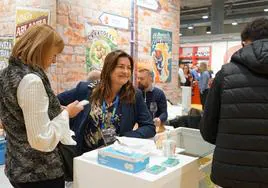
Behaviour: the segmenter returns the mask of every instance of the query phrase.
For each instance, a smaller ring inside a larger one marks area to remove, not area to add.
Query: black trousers
[[[201,105],[202,103],[202,109],[204,110],[205,105],[207,96],[209,91],[209,89],[205,89],[202,94],[200,92]]]
[[[11,184],[12,184],[14,188],[64,188],[65,186],[65,182],[63,177],[59,178],[50,180],[35,182],[23,183],[19,183],[11,182]]]

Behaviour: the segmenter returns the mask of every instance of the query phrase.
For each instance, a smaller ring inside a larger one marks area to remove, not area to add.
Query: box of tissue
[[[136,150],[125,146],[117,145],[113,145],[98,150],[98,163],[114,168],[125,171],[133,173],[137,173],[138,172],[144,170],[149,163],[149,153],[141,151]]]

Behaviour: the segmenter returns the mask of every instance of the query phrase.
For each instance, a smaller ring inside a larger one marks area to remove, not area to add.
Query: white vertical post
[[[192,88],[190,87],[185,86],[181,86],[182,90],[182,110],[183,108],[182,112],[183,111],[182,115],[184,115],[188,114],[189,111],[191,107],[191,102]]]

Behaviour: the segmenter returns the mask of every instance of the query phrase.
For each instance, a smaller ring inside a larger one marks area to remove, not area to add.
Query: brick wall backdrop
[[[137,29],[138,39],[138,61],[141,62],[152,63],[151,50],[151,28],[161,29],[173,32],[172,33],[172,76],[171,83],[165,83],[157,84],[157,86],[163,89],[167,97],[172,101],[178,103],[180,98],[181,92],[178,87],[178,55],[179,43],[180,5],[180,1],[176,0],[159,0],[160,7],[161,11],[153,11],[140,7],[137,9],[138,13],[137,23],[138,31]]]
[[[22,7],[37,8],[46,9],[50,10],[50,25],[55,28],[56,28],[56,0],[1,0],[0,3],[0,36],[14,36],[15,32],[16,7]],[[56,76],[55,66],[52,66],[48,71],[48,75],[51,81],[53,89],[57,92],[57,86],[55,81],[57,80],[55,74]]]
[[[81,80],[85,80],[87,76],[86,62],[86,49],[88,42],[85,25],[89,24],[93,26],[98,25],[102,25],[99,19],[100,15],[104,12],[113,14],[129,18],[131,15],[131,0],[119,0],[115,1],[105,0],[100,0],[96,1],[90,0],[28,0],[21,1],[15,0],[2,0],[0,3],[0,36],[14,35],[15,23],[15,10],[16,6],[40,8],[50,9],[51,13],[51,25],[56,28],[64,40],[66,45],[62,54],[57,57],[57,63],[50,68],[48,72],[53,88],[57,94],[58,93],[73,87]],[[179,39],[179,14],[180,0],[159,0],[160,10],[154,11],[136,6],[136,26],[137,30],[135,34],[136,41],[135,45],[136,47],[135,60],[148,62],[152,60],[150,55],[151,51],[151,27],[155,28],[167,30],[172,32],[173,43],[172,48],[172,55],[174,64],[172,66],[172,82],[167,84],[158,84],[157,86],[163,88],[168,98],[175,102],[179,101],[180,92],[178,88],[177,77],[177,66]],[[118,36],[117,43],[119,48],[124,50],[130,53],[130,31],[122,29],[115,29]]]
[[[86,79],[87,71],[85,67],[85,50],[88,40],[85,31],[85,23],[92,25],[101,25],[99,18],[102,13],[104,12],[130,18],[131,14],[131,0],[120,0],[114,1],[104,0],[94,1],[94,3],[90,3],[90,1],[85,0],[71,1],[59,0],[57,6],[57,30],[64,38],[66,45],[63,53],[58,57],[57,72],[58,83],[57,90],[59,92],[74,86],[78,80]],[[149,62],[153,60],[150,55],[151,47],[151,27],[168,30],[172,32],[173,39],[172,54],[173,59],[172,72],[172,82],[167,84],[158,84],[157,86],[163,88],[168,98],[175,102],[179,101],[180,92],[178,88],[177,69],[178,50],[179,42],[179,9],[180,5],[179,0],[167,1],[169,0],[159,0],[160,10],[155,11],[136,6],[136,26],[137,31],[135,35],[136,41],[136,62],[143,61]],[[117,41],[118,47],[130,53],[130,31],[121,29],[116,29],[119,37]]]
[[[106,0],[101,0],[92,2],[87,0],[68,1],[64,0],[58,0],[57,9],[57,30],[63,37],[66,45],[64,50],[62,54],[58,58],[56,70],[57,74],[57,92],[60,92],[72,87],[74,87],[77,82],[81,80],[85,80],[87,76],[87,71],[85,62],[86,60],[86,48],[88,43],[87,34],[85,30],[85,25],[89,24],[93,26],[96,25],[101,25],[99,20],[99,16],[104,12],[110,13],[126,17],[130,17],[130,3],[126,3],[129,1],[123,0],[112,1]],[[129,52],[129,42],[130,32],[125,30],[116,29],[119,36],[117,43],[120,48],[128,52]]]

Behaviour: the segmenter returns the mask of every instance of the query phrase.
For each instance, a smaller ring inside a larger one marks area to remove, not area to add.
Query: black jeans
[[[201,105],[202,103],[202,109],[204,110],[205,105],[207,96],[209,91],[209,89],[205,89],[202,94],[200,92]]]
[[[20,183],[11,182],[11,184],[12,184],[14,188],[64,188],[65,186],[65,182],[63,177],[60,177],[60,178],[49,180],[42,181],[36,182]]]

